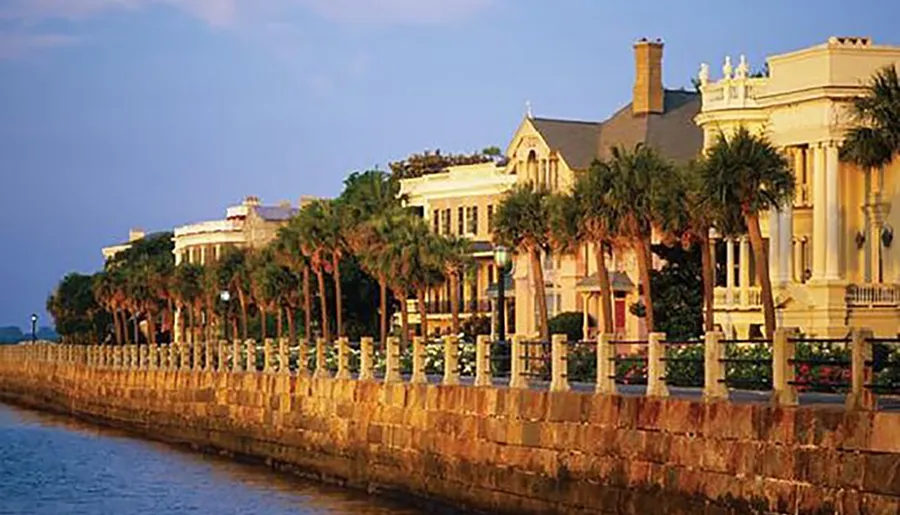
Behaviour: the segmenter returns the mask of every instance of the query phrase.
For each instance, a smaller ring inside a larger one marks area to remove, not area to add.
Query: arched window
[[[533,182],[536,186],[540,184],[538,175],[537,160],[536,152],[533,150],[531,150],[528,155],[526,166],[527,174],[528,179]]]

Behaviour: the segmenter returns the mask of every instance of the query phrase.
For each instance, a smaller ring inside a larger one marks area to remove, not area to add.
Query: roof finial
[[[526,114],[527,118],[532,119],[533,117],[532,106],[530,101],[527,99],[525,103],[526,107]]]

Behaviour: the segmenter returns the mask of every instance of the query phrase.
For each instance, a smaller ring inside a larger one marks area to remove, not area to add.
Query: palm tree
[[[270,246],[250,253],[248,263],[248,274],[250,289],[260,315],[261,329],[261,339],[265,340],[267,336],[267,314],[275,310],[277,317],[278,325],[276,333],[279,338],[282,334],[282,312],[281,308],[282,290],[285,285],[282,276],[284,269],[276,263]]]
[[[328,215],[325,201],[317,200],[308,204],[301,209],[296,218],[296,224],[300,239],[301,250],[309,261],[310,267],[317,279],[320,301],[322,334],[326,341],[330,341],[331,337],[329,326],[327,299],[324,275],[331,263],[333,256],[329,254],[330,233],[326,223]]]
[[[640,144],[632,150],[619,147],[611,148],[611,157],[607,162],[594,163],[600,176],[597,180],[608,189],[604,197],[614,225],[610,226],[611,234],[633,249],[636,255],[644,304],[647,330],[651,333],[655,328],[650,274],[651,264],[650,248],[653,229],[660,221],[660,210],[657,202],[663,197],[660,191],[666,187],[666,182],[672,174],[672,167],[650,147]]]
[[[208,313],[211,320],[220,291],[227,290],[236,295],[240,308],[241,332],[241,338],[245,340],[248,338],[248,313],[250,302],[250,285],[248,255],[248,251],[243,248],[229,246],[224,249],[218,261],[207,266],[211,271],[210,277],[207,278],[205,287]]]
[[[302,303],[305,317],[304,328],[306,338],[310,338],[312,318],[310,284],[309,273],[310,269],[309,260],[302,250],[301,235],[298,224],[298,218],[294,217],[284,226],[279,229],[276,239],[272,243],[275,254],[276,261],[289,270],[296,276],[302,277]],[[288,305],[290,306],[288,322],[291,341],[295,341],[296,335],[294,325],[293,310],[298,303],[291,292],[285,292],[286,299],[290,299]]]
[[[725,208],[733,211],[732,218],[740,214],[745,222],[755,260],[756,274],[760,281],[767,339],[773,337],[776,324],[773,294],[769,274],[767,250],[760,230],[759,213],[774,209],[780,209],[794,198],[794,177],[787,160],[764,136],[751,134],[746,127],[741,127],[729,138],[720,132],[715,143],[708,151],[704,181],[707,196]]]
[[[421,243],[416,241],[416,235],[421,232],[413,227],[424,222],[400,210],[395,210],[372,221],[371,229],[374,234],[373,241],[377,242],[377,248],[367,256],[372,268],[377,270],[400,303],[401,339],[404,345],[407,343],[409,334],[407,302],[412,285],[410,279],[413,274],[414,264],[411,255],[415,255],[414,248]]]
[[[531,267],[539,318],[539,332],[542,340],[549,340],[549,331],[546,296],[543,271],[541,263],[541,252],[549,246],[549,228],[548,191],[529,182],[524,184],[517,185],[504,196],[494,216],[494,237],[496,242],[510,247],[528,256]]]
[[[176,267],[174,276],[173,287],[176,301],[178,306],[186,315],[183,324],[181,339],[186,340],[185,334],[193,334],[195,324],[196,306],[202,295],[203,280],[204,270],[202,265],[183,262]]]
[[[436,237],[436,253],[435,257],[443,268],[443,274],[449,280],[450,286],[451,318],[451,333],[457,336],[460,332],[459,315],[459,286],[466,271],[470,269],[474,262],[470,253],[470,243],[467,239],[451,235]]]
[[[397,216],[403,200],[399,193],[399,181],[389,173],[377,169],[359,173],[352,173],[344,182],[344,190],[338,199],[344,224],[344,239],[351,252],[356,255],[363,269],[378,280],[380,293],[380,330],[382,344],[387,336],[389,311],[388,307],[387,278],[389,271],[380,258],[379,252],[387,242],[379,239],[375,227],[387,217]]]
[[[114,288],[108,273],[104,271],[93,274],[92,281],[92,289],[96,303],[104,308],[111,314],[113,319],[115,342],[121,346],[122,338],[114,297]]]

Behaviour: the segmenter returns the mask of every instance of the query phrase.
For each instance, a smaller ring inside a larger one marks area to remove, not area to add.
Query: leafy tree
[[[186,262],[182,262],[175,269],[173,285],[173,290],[177,304],[185,314],[183,335],[179,335],[182,341],[187,340],[186,335],[194,333],[196,318],[203,291],[203,280],[204,270],[201,265]]]
[[[651,275],[651,286],[653,290],[655,317],[658,331],[665,333],[670,340],[681,341],[699,338],[703,333],[703,299],[701,254],[710,252],[708,248],[697,245],[686,248],[679,246],[654,245],[652,251],[666,262],[660,270],[654,270]]]
[[[204,301],[208,320],[211,320],[222,291],[227,291],[238,300],[240,310],[241,336],[244,340],[248,338],[248,314],[252,300],[250,281],[250,267],[248,249],[237,247],[229,246],[224,248],[217,262],[206,265],[207,272],[203,283]]]
[[[294,217],[284,226],[279,229],[276,239],[272,242],[276,260],[293,272],[295,276],[299,276],[302,290],[302,308],[304,312],[304,335],[307,340],[311,339],[312,317],[312,306],[310,286],[310,260],[303,251],[301,224],[299,217]],[[291,341],[295,339],[296,335],[293,327],[294,317],[290,312],[298,306],[297,297],[289,293],[285,297],[289,311],[289,329]]]
[[[495,214],[494,227],[494,235],[495,241],[528,256],[535,288],[535,293],[538,311],[540,336],[544,340],[549,340],[549,334],[546,297],[544,277],[541,261],[541,252],[549,246],[549,193],[544,189],[529,183],[514,186],[503,198]]]
[[[486,150],[492,153],[479,152],[471,154],[442,154],[439,149],[433,152],[427,151],[420,154],[413,154],[401,161],[389,163],[389,167],[397,180],[420,177],[426,175],[444,172],[448,167],[483,163],[492,161],[495,154],[490,146]]]
[[[58,332],[64,340],[70,343],[85,344],[101,340],[103,330],[109,325],[110,317],[97,302],[94,296],[93,287],[94,280],[92,276],[76,273],[70,273],[64,277],[48,298],[46,308],[53,318]]]
[[[551,334],[565,334],[568,342],[579,342],[584,339],[583,328],[583,313],[575,312],[563,312],[558,314],[549,320],[550,330]],[[589,315],[589,324],[593,321]]]
[[[745,127],[740,127],[730,138],[721,132],[708,152],[704,181],[707,197],[715,199],[718,204],[731,211],[731,218],[742,216],[746,226],[755,260],[756,274],[760,281],[765,320],[766,338],[773,338],[776,324],[773,295],[768,266],[768,255],[760,229],[759,214],[770,209],[780,209],[794,198],[794,176],[785,157],[763,136],[751,134]]]

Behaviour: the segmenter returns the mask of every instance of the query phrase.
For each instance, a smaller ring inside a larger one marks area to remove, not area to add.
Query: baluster
[[[373,369],[373,345],[374,341],[372,337],[362,337],[360,343],[360,363],[359,380],[363,381],[367,380],[371,380],[374,378]]]
[[[512,340],[510,372],[510,377],[509,388],[528,388],[528,379],[525,374],[525,370],[526,348],[522,336],[518,335],[513,335]]]
[[[776,404],[783,405],[798,405],[798,396],[796,386],[792,384],[795,379],[795,368],[793,362],[795,351],[795,346],[791,340],[797,332],[794,328],[777,328],[775,334],[772,357],[773,383],[773,399]]]
[[[326,358],[326,341],[322,338],[317,338],[316,343],[316,364],[313,376],[315,378],[326,378],[331,376],[327,369]]]
[[[459,368],[459,346],[458,337],[449,335],[444,338],[444,368],[443,385],[458,385],[460,381]]]
[[[349,363],[349,340],[345,337],[341,337],[337,339],[338,365],[338,369],[336,377],[338,379],[342,379],[346,380],[351,378]]]
[[[413,348],[412,364],[413,368],[410,383],[417,384],[423,384],[427,382],[425,370],[426,347],[424,337],[420,336],[414,336],[412,350]]]
[[[476,369],[475,386],[491,386],[492,382],[491,363],[491,346],[490,337],[486,335],[478,335],[476,338]]]
[[[570,387],[567,376],[567,339],[566,335],[552,335],[551,340],[551,378],[550,391],[568,391]]]
[[[647,378],[647,396],[665,397],[669,396],[669,391],[665,381],[666,372],[665,349],[663,342],[665,338],[665,334],[661,333],[650,333],[648,336],[648,355]]]
[[[391,336],[386,339],[386,348],[385,352],[386,366],[386,371],[384,381],[387,383],[392,383],[401,382],[402,380],[400,372],[400,343],[399,338]]]

